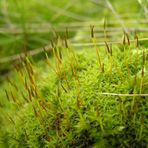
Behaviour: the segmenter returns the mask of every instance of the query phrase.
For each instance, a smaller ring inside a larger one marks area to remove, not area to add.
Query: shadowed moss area
[[[143,96],[120,96],[106,95],[102,93],[131,94],[148,94],[148,74],[147,49],[134,49],[133,47],[125,46],[121,47],[113,46],[112,51],[104,47],[100,48],[96,50],[92,48],[74,52],[71,48],[67,49],[62,49],[62,53],[58,48],[52,52],[54,56],[51,60],[45,52],[46,58],[45,63],[37,66],[29,59],[27,58],[23,61],[24,69],[16,72],[18,76],[14,79],[19,83],[14,83],[13,80],[9,80],[10,85],[5,92],[5,94],[1,93],[3,97],[7,96],[8,101],[1,101],[1,107],[2,113],[0,117],[1,119],[1,141],[5,142],[5,147],[17,147],[21,148],[28,147],[38,148],[40,147],[81,148],[132,147],[142,147],[144,148],[148,146],[148,122],[147,118],[148,114],[147,110],[148,106],[148,97]]]

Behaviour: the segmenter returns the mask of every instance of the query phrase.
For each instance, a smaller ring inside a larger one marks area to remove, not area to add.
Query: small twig
[[[39,27],[29,27],[31,28],[27,29],[27,33],[33,34],[48,33],[46,32],[50,33],[53,32],[53,27],[51,26],[43,26],[42,29],[39,25]],[[11,28],[13,29],[4,27],[2,28],[0,28],[0,33],[2,33],[7,34],[5,33],[12,34],[22,34],[24,33],[22,29],[23,28],[16,27],[18,28]],[[74,32],[79,31],[77,30],[81,28],[81,31],[89,32],[90,30],[87,25],[86,27],[84,23],[84,25],[73,27],[72,27],[68,25],[67,25],[69,28],[69,32]],[[133,27],[126,27],[127,32],[132,32],[136,31],[139,32],[148,32],[148,28],[144,27],[143,28]],[[108,27],[107,29],[106,27],[106,32],[114,32],[112,31],[116,32],[123,31],[123,28],[121,27]],[[61,25],[57,26],[56,31],[57,32],[65,32],[65,26],[59,26]],[[96,28],[95,31],[100,32],[104,32],[104,28],[99,27],[101,28]],[[97,24],[93,26],[95,27],[99,26],[97,25]]]
[[[75,43],[71,44],[73,47],[85,47],[94,46],[94,43]],[[108,45],[115,44],[122,44],[121,41],[111,41],[113,42],[108,42],[107,41]],[[95,45],[100,46],[105,46],[105,43],[103,42],[98,42],[96,43],[95,44]],[[148,39],[148,38],[143,38],[139,39],[139,41],[147,41]],[[135,42],[135,40],[130,40],[130,42]]]
[[[13,61],[20,60],[20,57],[24,57],[25,56],[24,53],[19,53],[21,54],[17,54],[3,58],[0,59],[0,63],[5,63]],[[43,48],[38,48],[40,49],[35,49],[31,51],[28,51],[27,54],[29,56],[33,56],[38,54],[42,52],[43,52]],[[45,46],[47,47],[43,47],[46,48],[46,52],[48,50],[51,50],[51,46],[49,45]]]
[[[111,93],[99,93],[99,95],[113,96],[119,96],[130,97],[134,96],[141,97],[148,97],[148,94],[125,94]]]

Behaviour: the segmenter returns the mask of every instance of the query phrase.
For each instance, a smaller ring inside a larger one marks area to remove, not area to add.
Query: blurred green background
[[[1,0],[0,3],[0,80],[3,80],[13,66],[16,61],[12,61],[12,59],[18,56],[17,54],[27,51],[42,48],[45,46],[50,44],[51,39],[55,38],[55,31],[61,35],[61,39],[64,35],[67,27],[69,31],[69,37],[73,43],[78,43],[90,42],[90,25],[94,25],[95,27],[97,37],[100,38],[99,42],[103,41],[104,36],[103,33],[103,25],[105,18],[108,30],[108,36],[111,40],[116,41],[121,39],[124,28],[130,34],[134,34],[135,31],[139,32],[138,34],[141,38],[146,36],[148,29],[147,25],[148,21],[148,10],[147,8],[148,4],[148,0],[126,0],[122,1],[116,0],[66,0],[59,1],[51,0],[28,0],[30,1],[22,0]],[[38,60],[42,56],[38,56],[37,59]]]

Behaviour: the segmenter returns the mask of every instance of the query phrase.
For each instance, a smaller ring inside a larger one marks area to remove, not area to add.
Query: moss
[[[80,148],[89,147],[99,148],[112,147],[146,147],[148,143],[147,139],[148,131],[147,111],[148,103],[147,97],[127,96],[121,96],[103,95],[104,92],[109,93],[127,94],[138,93],[140,92],[141,82],[144,83],[147,82],[147,73],[145,70],[145,77],[143,82],[141,77],[142,61],[142,54],[132,54],[132,58],[129,60],[131,51],[127,48],[126,62],[122,52],[118,47],[114,47],[115,51],[113,49],[113,55],[109,56],[103,48],[99,50],[100,54],[101,62],[104,63],[104,71],[101,71],[96,54],[90,49],[88,49],[83,52],[77,51],[76,54],[70,51],[68,55],[66,51],[63,54],[62,63],[55,55],[54,59],[56,62],[48,67],[39,70],[40,71],[34,70],[31,73],[31,62],[25,65],[29,71],[22,77],[27,77],[27,87],[24,91],[26,97],[32,99],[26,103],[25,99],[14,112],[13,106],[8,112],[8,115],[11,111],[11,118],[7,117],[9,120],[12,119],[11,123],[5,127],[5,132],[9,147],[32,147],[36,148],[41,147],[61,147],[65,148],[70,147],[76,147]],[[142,93],[148,93],[147,85],[142,87]],[[12,106],[18,103],[10,101],[9,105]],[[21,97],[16,100],[23,100],[21,95],[15,95]],[[3,120],[3,124],[7,124],[8,120]],[[28,95],[28,91],[32,90],[30,96]],[[41,81],[36,82],[37,77]]]

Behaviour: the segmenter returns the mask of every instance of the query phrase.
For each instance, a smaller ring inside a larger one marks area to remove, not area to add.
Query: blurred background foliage
[[[74,38],[73,42],[89,42],[90,25],[94,25],[98,30],[97,34],[101,42],[103,37],[102,32],[104,18],[107,20],[108,34],[112,39],[116,40],[120,37],[121,38],[123,31],[126,27],[129,33],[137,31],[138,33],[140,29],[139,37],[143,37],[148,31],[147,24],[148,20],[147,16],[148,10],[147,11],[148,0],[126,0],[122,1],[114,0],[66,0],[59,1],[51,0],[41,0],[43,1],[31,0],[28,1],[24,0],[1,0],[0,3],[0,59],[0,74],[3,75],[7,73],[12,66],[12,62],[8,62],[6,57],[8,57],[17,54],[21,53],[25,51],[41,48],[45,46],[50,44],[50,40],[55,36],[55,31],[62,36],[65,32],[66,28],[70,29],[69,30],[69,38]]]

